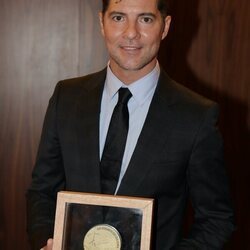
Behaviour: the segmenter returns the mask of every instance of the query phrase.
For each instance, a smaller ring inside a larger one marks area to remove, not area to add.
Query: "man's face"
[[[167,35],[171,19],[170,15],[163,19],[160,12],[157,8],[157,0],[111,0],[107,10],[104,15],[100,12],[100,20],[103,36],[104,36],[110,57],[110,66],[113,72],[117,75],[123,74],[121,75],[135,74],[141,77],[151,71],[154,67],[156,63],[156,59],[161,40]]]

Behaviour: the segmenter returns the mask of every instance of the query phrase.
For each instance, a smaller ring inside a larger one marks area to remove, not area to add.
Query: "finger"
[[[51,239],[48,239],[47,244],[47,248],[48,250],[52,250],[53,244],[53,239],[49,238]]]

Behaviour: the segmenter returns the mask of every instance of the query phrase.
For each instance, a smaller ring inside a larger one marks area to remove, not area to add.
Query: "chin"
[[[118,66],[123,69],[125,70],[132,71],[137,71],[142,69],[148,64],[146,63],[130,63],[132,64],[128,63],[118,63]]]

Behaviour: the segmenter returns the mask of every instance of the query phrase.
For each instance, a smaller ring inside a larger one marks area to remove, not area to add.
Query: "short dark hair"
[[[158,0],[158,9],[161,13],[162,17],[164,18],[168,15],[170,14],[170,7],[169,0]],[[107,10],[110,0],[102,0],[103,5],[102,7],[102,11],[104,14]],[[121,1],[123,0],[119,0]]]

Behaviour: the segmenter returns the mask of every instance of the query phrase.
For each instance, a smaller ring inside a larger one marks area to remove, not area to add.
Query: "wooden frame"
[[[140,235],[140,245],[137,250],[150,250],[151,232],[152,219],[153,205],[153,199],[142,198],[122,196],[100,194],[88,193],[83,193],[62,191],[58,193],[57,200],[56,216],[55,220],[54,237],[53,250],[68,250],[72,248],[68,247],[64,247],[64,237],[69,233],[66,225],[66,221],[68,216],[67,207],[69,205],[75,205],[84,208],[88,206],[91,209],[101,208],[104,207],[110,209],[123,209],[123,211],[133,211],[138,210],[141,214],[141,220],[140,224],[141,228],[139,233]],[[121,219],[122,217],[118,218]]]

